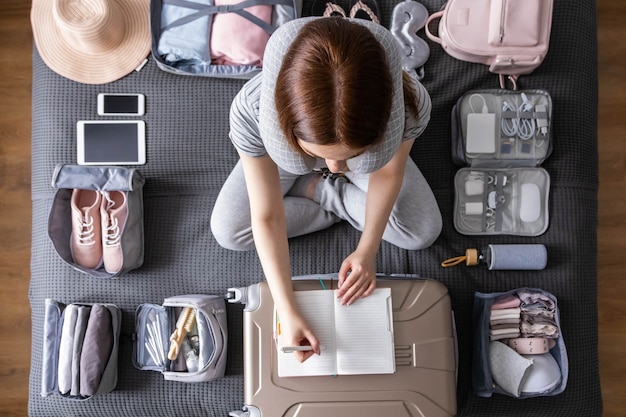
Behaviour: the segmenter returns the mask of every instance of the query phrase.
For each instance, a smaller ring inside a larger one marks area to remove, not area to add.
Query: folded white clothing
[[[59,391],[64,395],[70,392],[72,380],[72,367],[73,345],[75,329],[78,313],[78,306],[71,304],[65,309],[61,334],[61,338],[59,347],[58,374],[57,378]]]
[[[519,308],[507,308],[503,310],[492,310],[489,319],[490,321],[506,319],[520,319],[521,312]]]
[[[506,318],[510,318],[519,317],[521,313],[521,309],[519,308],[507,308],[509,309],[505,309],[491,310],[490,316],[490,320]]]
[[[79,306],[78,310],[74,335],[71,367],[72,371],[72,380],[71,384],[70,395],[77,396],[80,394],[80,361],[86,329],[88,322],[90,310],[90,307],[84,306]]]

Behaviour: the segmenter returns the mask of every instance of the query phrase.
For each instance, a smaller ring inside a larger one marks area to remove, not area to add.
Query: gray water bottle
[[[466,250],[466,254],[463,256],[455,257],[442,262],[442,267],[448,267],[460,264],[465,260],[466,266],[486,265],[489,270],[541,270],[545,268],[547,264],[547,248],[542,244],[490,244],[485,248],[480,250],[472,248]]]

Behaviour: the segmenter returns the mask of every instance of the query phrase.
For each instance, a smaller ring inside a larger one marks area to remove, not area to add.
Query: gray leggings
[[[365,216],[365,205],[369,174],[346,173],[350,182],[340,179],[320,179],[317,183],[313,200],[287,195],[299,176],[279,169],[287,227],[287,234],[289,238],[307,234],[327,228],[344,219],[358,230],[363,231]],[[404,249],[417,250],[426,248],[433,244],[442,231],[442,219],[437,202],[427,182],[413,161],[408,158],[403,184],[393,208],[383,236],[384,240]],[[249,201],[242,164],[240,160],[225,182],[217,198],[211,217],[211,227],[213,235],[221,246],[233,250],[249,250],[255,248],[252,234]]]

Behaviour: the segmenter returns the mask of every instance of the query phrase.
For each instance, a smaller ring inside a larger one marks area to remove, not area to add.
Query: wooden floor
[[[31,227],[30,176],[31,88],[31,52],[32,38],[29,20],[30,0],[0,0],[0,248],[0,371],[0,416],[27,416],[28,381],[30,360],[30,313],[28,298]],[[599,135],[600,167],[598,272],[599,278],[600,365],[606,417],[626,416],[626,361],[623,356],[626,339],[626,153],[624,137],[626,126],[626,49],[623,44],[626,37],[626,0],[598,0],[598,19],[600,92]]]

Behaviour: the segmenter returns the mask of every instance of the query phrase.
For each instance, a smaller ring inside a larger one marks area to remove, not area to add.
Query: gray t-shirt
[[[262,80],[262,74],[258,74],[244,85],[233,101],[230,112],[230,139],[238,150],[245,155],[253,157],[259,157],[267,154],[264,143],[259,130],[259,110]],[[421,135],[429,122],[432,105],[430,97],[426,89],[415,77],[411,76],[418,100],[419,117],[416,119],[409,111],[405,109],[405,125],[402,140],[414,139]],[[318,160],[316,168],[324,165],[323,160]]]

